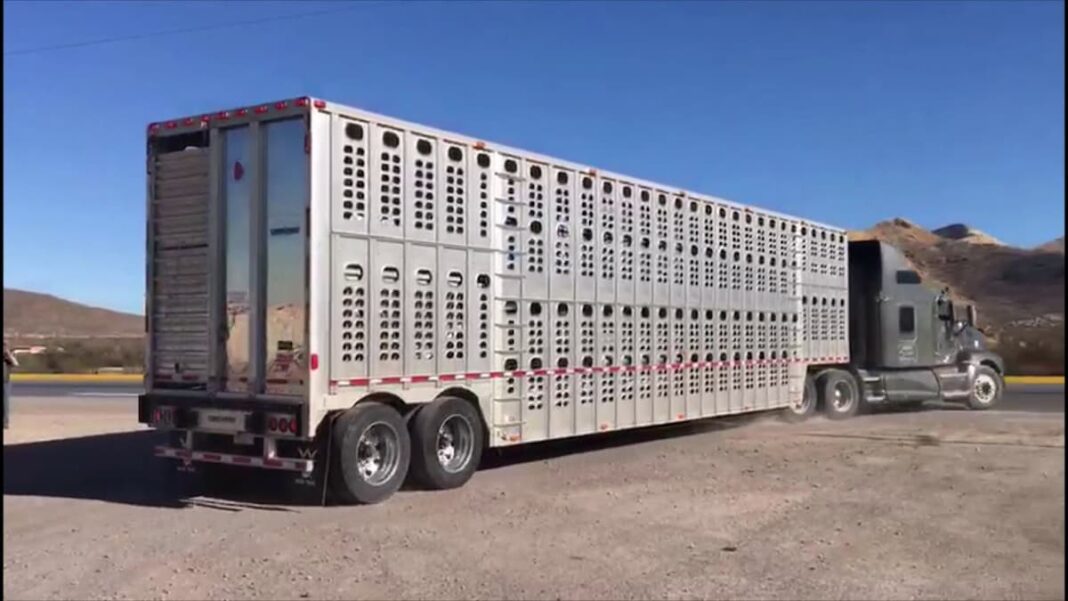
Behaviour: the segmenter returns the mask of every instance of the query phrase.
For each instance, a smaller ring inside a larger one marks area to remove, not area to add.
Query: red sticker
[[[244,168],[240,161],[235,161],[233,169],[233,176],[235,181],[240,181],[244,174]]]

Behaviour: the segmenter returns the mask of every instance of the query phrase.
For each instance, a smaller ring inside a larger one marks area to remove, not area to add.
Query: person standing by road
[[[3,426],[6,431],[9,425],[10,399],[10,374],[11,368],[19,366],[16,358],[9,348],[7,341],[5,340],[3,350],[3,361],[4,365],[3,378]]]

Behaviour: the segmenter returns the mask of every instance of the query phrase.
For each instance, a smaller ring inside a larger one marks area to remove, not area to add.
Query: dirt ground
[[[185,497],[167,492],[150,451],[155,435],[136,427],[133,402],[81,399],[60,409],[40,399],[22,408],[4,441],[3,599],[286,599],[541,598],[622,599],[681,598],[870,599],[1065,599],[1064,412],[974,412],[938,410],[870,415],[843,422],[816,420],[792,426],[767,417],[729,420],[539,446],[487,457],[486,466],[461,490],[443,492],[403,491],[382,505],[367,507],[322,507],[301,503],[260,481],[256,493]]]

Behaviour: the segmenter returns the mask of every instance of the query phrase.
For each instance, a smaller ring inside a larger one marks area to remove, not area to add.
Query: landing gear
[[[803,421],[816,413],[817,409],[817,401],[818,397],[815,379],[810,375],[805,377],[804,389],[802,397],[798,403],[793,404],[782,411],[782,416],[785,421],[793,423]]]

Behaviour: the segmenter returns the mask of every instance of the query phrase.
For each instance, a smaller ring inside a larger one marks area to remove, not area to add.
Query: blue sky
[[[1010,243],[1028,247],[1064,235],[1064,4],[1060,2],[600,3],[236,3],[4,2],[4,284],[140,313],[144,278],[144,129],[149,121],[303,95],[319,97],[595,166],[851,228],[901,215],[930,228],[963,220]],[[331,14],[38,53],[7,54],[16,50],[308,12],[331,9]]]

